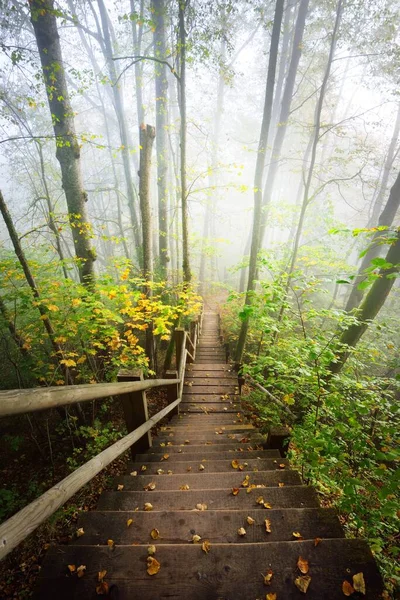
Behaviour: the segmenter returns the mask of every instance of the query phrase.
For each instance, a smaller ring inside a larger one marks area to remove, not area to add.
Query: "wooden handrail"
[[[186,335],[186,339],[190,344],[193,350],[195,350],[195,346],[191,339],[189,335]]]
[[[0,559],[2,559],[81,488],[144,435],[180,403],[180,397],[151,418],[145,423],[87,462],[24,508],[0,525]],[[169,383],[174,382],[168,379]]]
[[[186,348],[186,357],[188,357],[188,355],[193,363],[194,361],[194,357]]]
[[[182,399],[183,390],[184,384],[184,372],[186,365],[186,361],[188,352],[186,348],[185,347],[182,351],[181,359],[181,363],[183,366],[183,372],[181,378],[180,376],[179,391],[179,401],[183,400]]]
[[[66,386],[3,391],[0,392],[0,417],[25,413],[42,410],[75,403],[98,399],[110,396],[119,395],[136,391],[141,391],[157,387],[172,385],[181,382],[178,380],[156,379],[134,382],[124,382],[93,384],[87,384]]]

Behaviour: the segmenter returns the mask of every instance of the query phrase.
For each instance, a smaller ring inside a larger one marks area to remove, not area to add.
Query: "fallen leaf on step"
[[[265,519],[264,524],[265,522],[265,528],[267,533],[271,533],[271,521],[269,519]]]
[[[253,525],[255,522],[255,521],[252,517],[248,516],[246,520],[249,525]]]
[[[153,555],[156,553],[156,546],[154,545],[149,545],[147,549],[148,555],[152,556]]]
[[[278,485],[278,487],[282,488],[283,487],[286,485],[282,482],[279,482]]]
[[[107,571],[105,570],[98,572],[98,582],[104,581],[103,580],[105,577],[107,573]]]
[[[231,461],[231,464],[232,468],[237,469],[238,469],[239,465],[238,461],[235,459]]]
[[[194,543],[198,543],[201,540],[201,536],[200,536],[196,534],[194,534],[191,541]]]
[[[247,487],[249,486],[250,475],[246,475],[245,479],[242,481],[241,486],[246,488]]]
[[[190,444],[190,440],[185,440],[184,443],[186,444]]]
[[[281,463],[280,465],[279,463],[279,468],[282,469],[283,469],[287,466],[283,463]]]
[[[187,466],[187,470],[189,473],[192,469],[192,468],[190,465],[188,468]]]
[[[232,488],[232,495],[237,496],[239,493],[240,489],[238,488]]]
[[[319,545],[318,544],[322,541],[322,538],[316,537],[314,540],[314,545],[315,547]]]
[[[362,572],[353,575],[353,586],[355,590],[356,591],[364,595],[366,594],[366,587],[364,577]]]
[[[110,549],[114,549],[115,545],[115,544],[114,540],[110,539],[108,539],[107,542],[107,544]]]
[[[196,505],[196,509],[202,511],[207,510],[207,504],[203,503],[199,503],[197,504]]]
[[[246,534],[246,530],[242,527],[240,528],[239,528],[237,532],[239,536],[245,536]]]
[[[76,570],[76,565],[72,564],[68,565],[67,564],[68,570],[71,572],[69,573],[74,573]]]
[[[297,539],[302,540],[303,538],[300,532],[294,532],[293,531],[292,536]]]
[[[155,540],[159,538],[159,530],[154,528],[154,529],[151,530],[150,535],[153,540]]]
[[[211,546],[209,540],[204,540],[201,547],[203,551],[207,554],[209,553]]]
[[[172,475],[173,474],[172,470],[168,470],[167,473],[167,475]]]
[[[306,593],[307,591],[311,581],[311,577],[307,575],[303,575],[296,578],[294,582],[296,586],[302,593]]]
[[[158,475],[160,475],[164,474],[164,470],[162,469],[158,469],[157,472]]]
[[[76,535],[78,538],[84,535],[84,530],[83,528],[79,528],[78,530],[77,528]]]
[[[76,570],[78,578],[82,578],[84,575],[86,570],[86,566],[84,565],[80,565]]]
[[[345,596],[351,596],[355,591],[352,585],[346,580],[342,582],[342,591]]]
[[[156,484],[153,482],[151,482],[145,486],[144,487],[143,489],[146,491],[151,491],[155,489],[156,488]]]
[[[170,455],[166,453],[166,454],[163,455],[161,459],[162,460],[168,460],[168,459]]]
[[[301,573],[303,574],[307,574],[309,570],[309,567],[308,560],[304,559],[303,557],[299,556],[297,563],[297,566]]]
[[[130,527],[133,522],[133,519],[131,518],[129,518],[126,522],[127,527]]]
[[[142,465],[140,469],[141,472],[142,470],[142,472],[146,471],[147,468],[146,465]]]
[[[263,504],[264,508],[268,509],[272,509],[272,505],[269,503],[268,502],[264,502]]]
[[[118,491],[122,491],[124,489],[124,485],[122,484],[118,484],[117,489]]]
[[[266,596],[266,600],[277,600],[277,594],[275,593],[268,593]]]
[[[160,569],[161,565],[160,564],[154,557],[150,556],[148,556],[147,561],[147,573],[150,575],[154,575],[158,573]]]
[[[181,488],[178,488],[182,491],[188,491],[190,488],[188,484],[185,484],[179,487]]]
[[[96,594],[99,595],[108,595],[109,589],[109,585],[107,582],[103,581],[101,581],[96,587]]]
[[[264,580],[264,584],[266,585],[270,585],[273,576],[273,572],[270,568],[265,576],[264,574],[263,576]]]
[[[263,505],[264,503],[264,501],[263,496],[262,498],[261,496],[256,499],[256,504],[258,504]]]
[[[138,472],[137,474],[137,471],[134,471],[129,474],[132,476],[137,476]]]
[[[149,511],[153,510],[153,505],[150,503],[146,502],[144,505],[144,511]]]
[[[199,470],[201,471],[205,470],[205,466],[202,464],[199,465]]]

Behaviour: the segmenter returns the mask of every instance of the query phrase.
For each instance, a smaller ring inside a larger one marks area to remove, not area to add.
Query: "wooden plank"
[[[113,553],[106,547],[81,546],[52,549],[48,552],[43,570],[40,574],[40,600],[85,600],[95,597],[95,589],[99,571],[107,570],[107,581],[118,586],[118,600],[141,598],[148,600],[212,600],[221,599],[250,600],[258,598],[265,598],[266,592],[276,593],[279,600],[298,600],[303,596],[293,582],[300,575],[296,564],[300,555],[310,564],[311,583],[306,594],[307,600],[334,600],[343,598],[342,585],[344,580],[352,581],[352,575],[363,571],[367,592],[366,599],[371,600],[380,600],[383,589],[382,580],[372,555],[365,541],[354,539],[329,539],[322,542],[316,548],[313,541],[289,541],[264,544],[211,544],[210,555],[203,552],[200,544],[158,545],[156,557],[162,567],[156,575],[151,577],[146,573],[147,546],[117,546]],[[66,564],[86,565],[85,577],[66,577]],[[270,567],[274,573],[271,586],[266,588],[261,573],[265,574]]]
[[[97,399],[150,389],[156,387],[162,387],[180,383],[180,380],[155,379],[136,382],[89,384],[75,385],[59,387],[55,386],[51,387],[18,390],[0,391],[0,417],[37,411]]]
[[[175,461],[172,467],[170,461],[146,462],[145,457],[142,461],[129,463],[129,472],[137,472],[137,476],[150,475],[161,477],[168,476],[168,470],[172,470],[173,474],[187,473],[189,468],[191,473],[199,472],[201,464],[207,473],[213,473],[234,472],[232,465],[232,460],[236,460],[241,466],[243,470],[239,472],[246,473],[277,469],[278,460],[276,458],[260,459],[254,458],[245,460],[240,457],[236,457],[233,453],[228,461],[216,458],[197,457],[197,460]],[[279,458],[279,464],[284,463],[288,465],[287,460]],[[141,467],[146,465],[146,471],[142,472]],[[165,474],[158,475],[161,468]]]
[[[144,435],[171,411],[179,403],[178,399],[174,403],[164,408],[137,429],[118,441],[76,470],[2,524],[0,526],[0,560],[4,557],[51,515],[80,489],[109,464],[119,456]],[[122,385],[134,385],[132,384],[118,384]]]
[[[234,450],[210,452],[194,453],[190,452],[190,446],[182,452],[170,452],[165,450],[169,455],[168,464],[184,461],[202,461],[227,460],[229,462],[235,458]],[[244,451],[238,456],[239,462],[250,460],[276,459],[280,458],[279,451],[267,449],[263,450]],[[156,454],[137,454],[136,461],[143,464],[151,462],[162,463],[156,468],[165,467],[165,461],[161,460],[164,453],[160,452]],[[131,463],[128,463],[128,472],[135,470],[130,468]]]
[[[255,510],[223,510],[144,512],[138,514],[128,511],[94,511],[82,514],[77,525],[85,531],[84,535],[74,541],[74,545],[107,545],[107,539],[113,539],[116,545],[149,544],[153,543],[150,533],[155,527],[159,532],[156,546],[168,544],[186,544],[192,537],[192,531],[197,532],[204,539],[209,539],[212,543],[268,543],[293,540],[293,531],[301,531],[304,540],[319,538],[343,538],[344,534],[334,509],[311,508],[301,509],[268,509],[268,518],[271,523],[271,533],[267,535],[264,520],[266,513]],[[237,532],[240,527],[245,527],[246,535],[240,538]],[[249,526],[247,516],[255,520],[254,524]],[[126,523],[129,518],[133,519],[132,525],[127,528]]]
[[[124,485],[123,492],[130,491],[139,491],[144,490],[146,485],[154,482],[158,491],[167,490],[180,490],[181,486],[189,485],[190,490],[200,490],[241,488],[242,482],[248,480],[252,484],[265,486],[266,494],[269,487],[277,487],[279,483],[284,483],[285,486],[301,484],[301,480],[297,472],[287,469],[281,470],[275,467],[275,470],[253,472],[245,474],[237,472],[232,469],[230,473],[208,473],[207,470],[200,472],[189,472],[182,474],[175,474],[163,476],[144,475],[135,477],[128,475],[121,476],[115,479],[115,490],[118,484]],[[151,502],[152,491],[148,491],[148,501]],[[264,490],[260,488],[258,491],[261,496]],[[245,488],[242,488],[245,493]]]
[[[148,411],[146,394],[143,390],[121,395],[121,399],[128,433],[132,432],[143,424],[148,420]],[[152,439],[151,432],[149,431],[130,447],[130,451],[133,459],[138,452],[142,452],[148,449],[152,444]],[[143,381],[143,374],[140,369],[135,371],[120,371],[118,375],[118,381],[124,382],[131,381]]]
[[[314,489],[307,486],[286,486],[282,488],[274,487],[262,490],[254,490],[249,494],[243,488],[236,497],[227,489],[191,490],[185,492],[179,491],[161,491],[155,490],[151,492],[139,491],[131,491],[121,492],[107,491],[102,494],[98,503],[98,510],[122,510],[143,511],[145,502],[151,502],[154,511],[175,510],[194,510],[197,503],[206,503],[209,510],[241,510],[246,509],[261,510],[266,519],[268,512],[263,506],[256,504],[256,500],[260,495],[275,508],[289,508],[318,507],[319,503]]]

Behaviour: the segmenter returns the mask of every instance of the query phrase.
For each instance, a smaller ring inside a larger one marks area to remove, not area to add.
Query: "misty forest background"
[[[234,363],[264,387],[269,394],[248,390],[246,400],[262,426],[285,424],[291,428],[290,457],[306,481],[315,484],[324,502],[337,507],[349,536],[367,537],[385,575],[388,597],[399,583],[398,449],[400,380],[400,286],[400,187],[399,4],[394,0],[279,0],[275,1],[141,0],[2,0],[0,39],[0,236],[0,375],[3,389],[112,381],[120,368],[142,368],[148,378],[171,366],[173,329],[184,325],[199,312],[202,300],[219,299],[224,337]],[[4,519],[48,487],[60,469],[74,468],[123,435],[107,402],[82,413],[59,411],[2,420],[2,471],[6,484],[0,491],[0,519]],[[10,465],[29,454],[36,463],[25,486],[11,479]]]

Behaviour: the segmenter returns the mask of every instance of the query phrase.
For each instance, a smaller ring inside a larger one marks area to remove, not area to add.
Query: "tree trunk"
[[[263,116],[257,158],[254,181],[254,206],[252,236],[247,289],[245,301],[245,306],[250,306],[252,302],[252,293],[255,287],[255,280],[257,268],[257,258],[260,247],[260,226],[262,206],[262,183],[265,161],[265,154],[267,145],[272,109],[275,78],[280,32],[283,13],[284,0],[277,0],[276,3],[273,27],[272,31],[265,97]],[[247,314],[242,321],[236,353],[236,362],[240,363],[243,355],[249,324],[249,317]]]
[[[359,305],[363,297],[363,290],[359,290],[357,286],[363,281],[365,269],[369,267],[372,260],[381,254],[382,244],[387,236],[387,232],[378,230],[374,234],[368,251],[362,259],[351,293],[347,302],[345,310],[349,312]],[[379,218],[378,227],[383,226],[390,227],[393,222],[400,204],[400,174],[399,174],[390,192],[388,200]]]
[[[306,18],[308,10],[309,0],[300,0],[294,35],[292,53],[281,103],[281,108],[279,116],[279,127],[277,128],[271,155],[271,161],[269,166],[263,194],[263,209],[260,238],[261,246],[263,242],[267,220],[267,208],[270,202],[272,193],[279,164],[282,148],[286,133],[290,111],[291,104],[299,62],[302,52],[302,42]]]
[[[136,202],[135,197],[130,158],[128,132],[126,122],[120,85],[118,81],[118,74],[113,58],[113,54],[109,26],[109,21],[107,11],[105,7],[104,0],[97,0],[101,19],[104,42],[104,52],[110,77],[113,94],[114,106],[120,130],[121,148],[121,152],[127,190],[127,197],[135,245],[138,253],[141,244],[139,223],[135,206]]]
[[[34,29],[42,67],[46,90],[56,141],[56,155],[61,167],[62,183],[66,198],[75,251],[78,262],[80,278],[81,282],[92,288],[94,281],[94,269],[95,253],[90,244],[91,227],[86,216],[86,207],[87,195],[83,188],[80,165],[80,148],[76,138],[72,108],[70,104],[63,63],[60,41],[58,33],[54,9],[53,0],[32,0],[30,6],[32,24]]]
[[[378,273],[379,277],[374,282],[368,293],[357,311],[358,324],[354,324],[342,333],[339,342],[351,348],[355,346],[367,329],[369,322],[375,318],[384,304],[400,270],[400,227],[396,234],[396,240],[391,246],[385,258],[386,262],[394,265],[387,269],[381,268]],[[349,357],[351,352],[349,348],[345,348],[336,356],[336,360],[329,365],[329,370],[333,373],[339,373]],[[400,177],[400,174],[396,180],[398,181]]]
[[[188,0],[178,0],[179,6],[179,50],[180,68],[179,91],[179,104],[181,120],[180,127],[180,155],[181,195],[182,233],[182,258],[183,280],[186,285],[190,284],[191,280],[190,255],[189,250],[188,203],[186,169],[186,146],[187,128],[186,105],[186,43],[185,20],[185,11]]]
[[[135,5],[135,0],[130,0],[132,33],[134,49],[134,55],[140,55],[141,51],[143,27],[144,0],[140,0],[139,17],[139,35],[136,29],[136,19],[132,16],[136,14]],[[144,123],[145,116],[144,109],[142,91],[143,62],[139,61],[134,64],[135,86],[136,98],[138,122],[140,124]],[[159,134],[159,130],[157,130],[157,138]]]
[[[285,297],[282,303],[277,322],[280,323],[284,313],[286,302],[286,297],[288,293],[293,273],[295,268],[300,241],[302,233],[305,216],[307,208],[310,202],[310,192],[314,171],[318,143],[321,124],[321,116],[326,90],[336,46],[338,31],[340,26],[342,15],[342,6],[343,0],[339,0],[337,4],[335,24],[333,29],[328,59],[320,91],[315,114],[315,120],[310,164],[305,184],[302,204],[294,242],[292,256],[288,272],[287,281],[285,288]],[[278,334],[277,329],[274,336],[275,340]]]
[[[156,140],[157,160],[158,211],[159,261],[162,278],[166,278],[169,260],[168,249],[168,240],[167,207],[168,193],[167,177],[168,163],[167,132],[167,103],[168,83],[166,66],[155,62],[155,85],[156,107],[156,126],[157,136]],[[165,22],[165,14],[166,10],[164,0],[152,0],[153,17],[154,25],[154,55],[165,61],[166,55]]]
[[[152,223],[151,212],[150,189],[151,160],[152,148],[155,136],[155,128],[149,125],[141,125],[140,130],[140,179],[139,192],[142,227],[143,251],[143,277],[145,281],[144,288],[144,292],[148,298],[152,296],[153,266],[152,237]],[[153,371],[154,365],[154,345],[153,328],[150,322],[146,331],[146,352],[149,359],[149,366]]]

